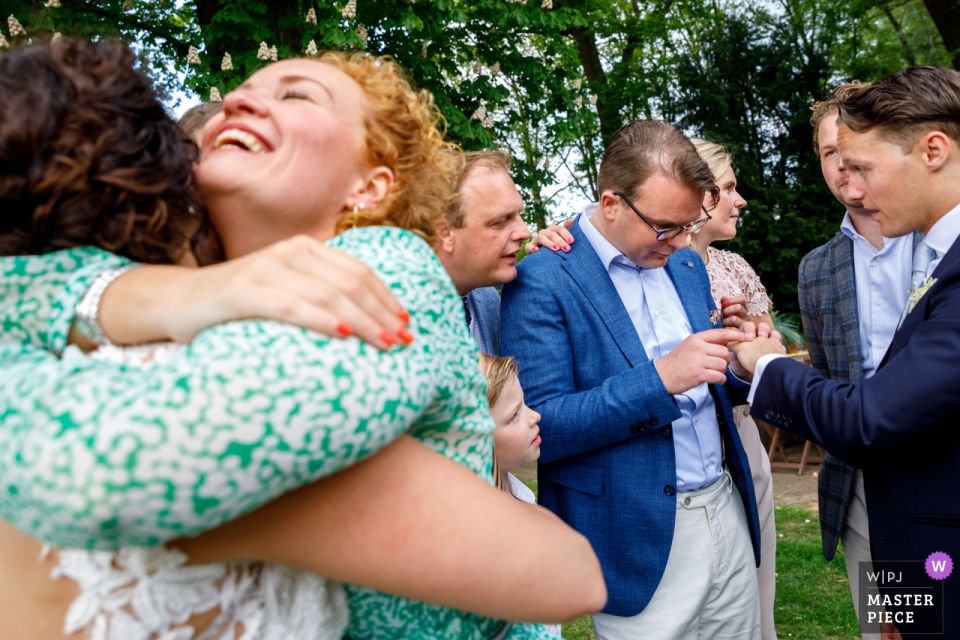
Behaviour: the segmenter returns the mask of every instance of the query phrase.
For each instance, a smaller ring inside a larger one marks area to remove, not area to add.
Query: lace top
[[[0,517],[33,537],[62,547],[114,549],[149,545],[212,529],[296,488],[358,462],[406,433],[492,482],[492,422],[485,399],[486,383],[478,368],[478,350],[465,325],[462,305],[446,272],[429,246],[413,233],[395,228],[370,227],[349,230],[327,243],[366,262],[391,289],[411,316],[412,345],[382,352],[355,339],[331,339],[291,325],[267,321],[232,322],[208,329],[166,361],[136,365],[107,362],[68,351],[59,359],[49,353],[63,351],[73,311],[93,277],[127,261],[92,248],[0,259],[0,330],[6,343],[0,346]],[[503,626],[499,621],[349,586],[350,638],[490,638]],[[541,625],[513,625],[509,638],[549,637]]]
[[[758,276],[746,260],[739,255],[731,252],[708,247],[707,251],[709,260],[706,267],[711,283],[711,289],[717,308],[721,308],[721,298],[743,295],[746,301],[747,315],[752,316],[758,316],[766,312],[772,307],[772,303],[767,294]]]
[[[773,305],[755,271],[743,257],[731,252],[717,249],[711,246],[707,249],[709,261],[706,268],[711,284],[711,290],[716,306],[720,309],[722,298],[743,295],[746,301],[747,315],[757,316],[767,312]],[[744,404],[733,407],[734,422],[739,426],[745,417],[749,415],[749,405]]]

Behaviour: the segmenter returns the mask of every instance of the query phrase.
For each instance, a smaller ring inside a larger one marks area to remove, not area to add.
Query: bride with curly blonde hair
[[[491,488],[492,429],[476,347],[466,329],[459,297],[429,245],[450,201],[457,161],[436,125],[440,119],[429,94],[413,91],[394,62],[361,54],[285,61],[266,66],[224,98],[224,111],[206,124],[196,182],[217,236],[211,232],[191,186],[191,142],[173,128],[126,47],[65,40],[0,57],[0,246],[9,257],[0,260],[1,312],[6,343],[0,346],[0,486],[0,563],[0,617],[5,631],[26,638],[80,633],[95,639],[319,638],[348,637],[547,638],[542,625],[505,623],[497,619],[556,622],[602,608],[606,595],[598,563],[587,541],[547,513],[512,500]],[[344,254],[365,263],[386,287],[361,289],[359,295],[395,295],[395,320],[366,345],[341,323],[322,335],[319,331],[318,283],[358,273]],[[41,545],[23,533],[54,546],[39,560]],[[217,260],[220,239],[226,262],[192,269]],[[86,355],[67,341],[98,348]]]

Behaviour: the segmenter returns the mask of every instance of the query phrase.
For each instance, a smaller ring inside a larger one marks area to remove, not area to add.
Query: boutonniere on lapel
[[[927,277],[919,287],[910,289],[910,296],[908,302],[908,308],[907,313],[911,313],[917,304],[927,292],[937,281],[935,278]]]
[[[711,326],[715,325],[721,322],[721,313],[718,309],[713,309],[709,311],[709,315]]]

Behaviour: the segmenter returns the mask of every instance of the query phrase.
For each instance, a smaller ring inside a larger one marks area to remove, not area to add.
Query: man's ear
[[[604,191],[600,198],[599,207],[601,212],[605,219],[613,221],[616,218],[617,210],[619,204],[619,200],[618,196],[614,195],[612,191]]]
[[[454,249],[454,239],[453,237],[454,231],[449,222],[449,221],[444,218],[437,226],[437,234],[439,241],[439,245],[441,250],[446,253],[451,254]]]
[[[946,163],[953,152],[953,142],[948,135],[943,132],[934,130],[928,132],[922,136],[918,143],[918,145],[922,160],[931,171],[939,171]]]

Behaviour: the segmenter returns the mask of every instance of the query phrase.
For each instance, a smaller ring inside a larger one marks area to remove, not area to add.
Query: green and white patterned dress
[[[298,487],[354,464],[406,433],[492,482],[492,423],[485,397],[486,383],[478,368],[478,351],[465,326],[461,301],[444,269],[428,245],[413,233],[391,227],[352,229],[327,243],[366,262],[389,285],[411,317],[412,346],[382,352],[355,339],[330,339],[300,328],[271,321],[230,322],[207,330],[167,361],[144,366],[101,361],[67,351],[61,360],[50,353],[62,353],[75,306],[93,278],[107,268],[124,264],[124,259],[90,248],[68,250],[42,256],[0,258],[0,463],[0,516],[27,534],[60,547],[113,549],[152,545],[214,528]],[[351,638],[492,638],[502,626],[498,621],[348,586],[351,623],[346,635]],[[513,625],[509,638],[547,638],[550,634],[540,625]]]

